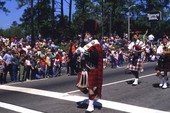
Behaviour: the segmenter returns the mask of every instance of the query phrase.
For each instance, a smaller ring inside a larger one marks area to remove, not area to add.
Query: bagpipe
[[[145,47],[145,43],[139,40],[133,45],[133,46],[135,50],[143,50],[141,49]]]
[[[134,42],[133,49],[137,51],[133,51],[130,55],[130,59],[133,65],[136,65],[139,58],[141,58],[141,53],[143,53],[139,50],[143,50],[141,49],[145,48],[145,43],[141,42],[143,41],[137,40],[137,41],[135,44]]]
[[[170,43],[164,46],[163,47],[163,51],[168,51],[169,53],[170,49]],[[164,56],[163,54],[165,61],[167,61],[165,60],[170,61],[170,54],[165,54]]]
[[[135,50],[141,50],[143,48],[140,46],[135,44],[134,46]]]
[[[83,42],[82,42],[84,46],[80,49],[83,49],[83,53],[82,51],[80,56],[81,56],[82,64],[85,66],[81,66],[86,68],[90,70],[91,70],[97,67],[98,63],[98,60],[99,56],[98,52],[95,48],[91,48],[93,45],[98,44],[100,43],[96,40],[93,40],[91,41],[87,44],[86,44]],[[93,36],[97,33],[98,29],[98,22],[94,20],[90,19],[86,21],[85,20],[83,31],[83,37],[82,37],[84,41],[85,35],[85,33],[88,33],[92,35]],[[77,51],[81,51],[82,50],[75,50]]]
[[[96,40],[92,40],[87,44],[84,43],[86,42],[82,42],[83,47],[81,48],[79,48],[75,51],[78,52],[79,52],[81,61],[80,62],[81,70],[81,74],[79,82],[78,81],[77,86],[83,88],[88,87],[88,80],[89,74],[88,76],[88,71],[91,70],[95,69],[98,65],[98,63],[99,55],[97,50],[94,46],[95,44],[99,44],[100,43]],[[92,35],[92,36],[97,33],[98,25],[98,23],[94,20],[88,20],[84,23],[84,27],[82,40],[84,40],[85,36],[85,33],[88,33]]]
[[[99,54],[97,50],[96,49],[92,49],[94,50],[86,51],[83,55],[85,63],[85,67],[90,70],[92,70],[97,67],[98,67]]]
[[[164,46],[163,49],[163,51],[170,51],[170,47],[166,46]]]
[[[76,49],[75,54],[79,54],[80,56],[80,61],[82,69],[85,68],[89,70],[91,70],[97,67],[98,67],[99,54],[98,51],[94,46],[96,44],[100,44],[97,40],[93,40],[87,44],[83,47],[77,48],[77,51]]]
[[[167,62],[170,62],[170,54],[163,54],[165,55],[161,55],[158,60],[158,66],[162,68],[166,68],[164,67]],[[170,43],[168,44],[163,46],[163,51],[170,51]]]
[[[145,48],[145,43],[141,42],[143,41],[138,40],[136,41],[138,42],[134,43],[133,48],[133,50],[137,50],[131,53],[131,57],[140,57],[141,55],[141,51],[139,50],[143,50],[141,49]]]

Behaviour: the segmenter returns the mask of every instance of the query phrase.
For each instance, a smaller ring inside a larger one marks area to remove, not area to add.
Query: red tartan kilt
[[[93,89],[91,88],[97,87],[97,95],[100,99],[101,97],[102,84],[103,78],[103,58],[102,49],[100,45],[98,44],[92,46],[95,47],[99,52],[99,56],[98,67],[92,70],[88,70],[88,88]],[[81,72],[79,72],[78,75],[78,79],[76,83],[76,87],[79,82],[81,77]],[[88,50],[92,49],[94,48],[91,48]]]
[[[90,71],[88,71],[88,88],[93,88],[98,86],[98,80],[103,78],[98,78],[98,71],[99,73],[98,68],[96,68]],[[76,83],[76,86],[79,82],[81,77],[81,73],[83,72],[79,72],[78,75],[78,79]],[[101,79],[101,81],[102,81],[102,80]],[[102,82],[101,83],[102,85]]]
[[[96,96],[100,98],[101,98],[101,94],[102,86],[103,78],[102,80],[103,76],[102,78],[103,72],[104,71],[99,71],[99,68],[96,68],[90,71],[88,71],[88,88],[93,89],[95,87],[97,87],[97,92]],[[83,72],[79,72],[78,75],[78,79],[76,83],[76,85],[78,88],[77,84],[80,82],[81,74]],[[100,70],[102,70],[101,68]]]
[[[89,73],[87,74],[91,76],[88,76],[88,87],[90,88],[97,87],[98,83],[98,69],[96,68],[92,70],[88,72]]]

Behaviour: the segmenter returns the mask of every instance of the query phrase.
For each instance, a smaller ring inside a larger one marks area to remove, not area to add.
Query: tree
[[[52,10],[50,5],[50,1],[48,0],[40,0],[38,4],[34,5],[33,10],[34,8],[33,13],[34,24],[33,26],[35,34],[38,34],[38,32],[42,34],[42,36],[46,37],[51,36],[52,32],[51,33],[52,25]],[[31,22],[31,8],[29,7],[26,9],[25,9],[24,13],[20,19],[23,22],[22,25],[29,34],[31,32],[31,28],[30,30],[29,26]]]
[[[169,30],[170,26],[169,23],[170,17],[169,19],[170,13],[170,1],[168,0],[111,0],[73,0],[75,4],[75,10],[76,10],[74,14],[72,14],[72,10],[71,8],[72,4],[72,0],[62,0],[34,0],[33,15],[33,21],[34,21],[33,25],[34,33],[36,34],[41,33],[42,36],[56,38],[65,37],[65,39],[72,38],[77,35],[83,33],[83,28],[85,20],[91,19],[96,20],[99,24],[99,31],[97,36],[108,36],[115,31],[121,36],[125,32],[127,32],[127,18],[130,11],[131,17],[131,31],[140,31],[144,34],[147,29],[151,32],[151,28],[154,28],[154,32],[155,36],[159,36],[160,32],[163,33],[169,34]],[[24,34],[31,33],[31,26],[30,28],[31,20],[31,15],[30,0],[16,0],[18,3],[18,8],[23,6],[28,5],[23,14],[21,18],[22,24],[17,26],[24,28]],[[150,23],[147,19],[147,13],[150,11],[162,11],[162,20],[158,22],[154,22]],[[64,10],[63,8],[64,2],[67,2],[69,7],[69,15],[64,15]],[[0,11],[4,5],[6,1],[0,0]],[[129,11],[128,8],[133,4],[137,5]]]
[[[21,39],[19,38],[24,38],[25,36],[24,31],[20,25],[15,21],[13,21],[13,22],[10,28],[9,28],[5,30],[3,30],[3,35],[10,38],[13,37],[17,38]],[[1,30],[1,32],[2,32],[2,31]]]
[[[6,13],[7,13],[11,12],[5,7],[4,6],[6,3],[6,1],[2,1],[0,0],[0,10],[1,10]]]

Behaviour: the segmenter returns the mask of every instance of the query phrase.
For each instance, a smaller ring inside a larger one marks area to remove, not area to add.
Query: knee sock
[[[132,74],[136,77],[134,78],[139,78],[139,74],[138,71],[132,71]]]
[[[168,78],[167,76],[164,76],[164,82],[167,82]]]
[[[83,92],[85,94],[89,93],[88,92],[88,90],[89,89],[85,88],[82,90],[80,91]]]
[[[93,94],[94,95],[89,95],[89,98],[90,100],[94,100],[95,99],[95,95]]]

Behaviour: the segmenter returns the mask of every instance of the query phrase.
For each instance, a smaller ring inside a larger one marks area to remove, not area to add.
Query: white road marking
[[[83,102],[81,101],[86,100],[88,99],[87,97],[72,95],[71,93],[71,95],[67,93],[63,93],[48,91],[41,90],[37,89],[29,88],[17,87],[13,86],[1,85],[0,88],[1,89],[3,90],[14,91],[30,94],[38,95],[48,97],[64,100],[75,102]],[[130,105],[122,103],[116,102],[100,99],[98,100],[96,100],[98,101],[93,104],[98,105],[98,103],[100,103],[99,105],[106,108],[110,109],[117,110],[125,112],[136,113],[136,110],[139,113],[169,113],[169,112],[158,110],[147,108],[137,106],[133,105]]]
[[[0,107],[14,111],[22,113],[44,113],[42,112],[41,112],[29,109],[22,107],[10,104],[2,102],[0,102]]]
[[[130,78],[130,79],[121,80],[119,81],[106,84],[101,85],[104,86],[102,87],[107,86],[117,84],[122,83],[127,81],[134,80],[134,78]],[[139,78],[144,78],[149,77],[157,74],[155,73],[153,73],[148,75],[142,76]],[[65,93],[73,93],[80,92],[80,90],[76,90],[67,92]]]
[[[133,78],[129,78],[131,79],[127,79],[115,82],[111,83],[105,84],[102,86],[107,86],[117,84],[128,81],[133,80],[135,79]],[[155,73],[153,73],[148,75],[142,76],[139,78],[144,78],[149,77],[157,74]]]

